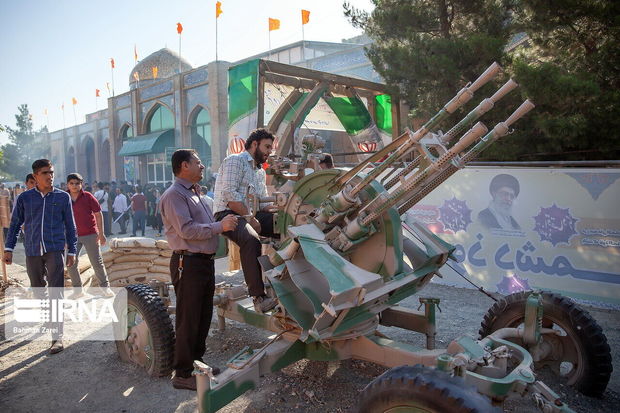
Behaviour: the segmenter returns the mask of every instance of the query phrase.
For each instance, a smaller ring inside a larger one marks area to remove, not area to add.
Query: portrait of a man
[[[518,181],[514,176],[507,174],[499,174],[492,179],[489,188],[490,193],[492,198],[487,208],[481,211],[478,215],[478,221],[487,228],[492,229],[520,230],[521,228],[512,215],[512,209],[514,200],[518,197],[520,190],[520,185]]]

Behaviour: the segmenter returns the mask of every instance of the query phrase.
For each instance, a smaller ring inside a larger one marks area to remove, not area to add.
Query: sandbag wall
[[[167,241],[148,238],[116,238],[109,241],[110,250],[101,253],[106,268],[111,287],[122,287],[126,285],[140,283],[147,283],[151,280],[157,280],[165,282],[171,281],[169,267],[169,263],[172,252],[169,247]],[[99,286],[99,281],[86,254],[79,257],[78,268],[83,286]],[[67,274],[65,274],[65,286],[71,286],[71,282]]]

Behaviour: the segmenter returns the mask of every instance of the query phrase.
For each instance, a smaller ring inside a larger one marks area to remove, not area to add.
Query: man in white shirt
[[[123,215],[118,222],[121,230],[118,234],[126,234],[126,227],[128,219],[128,216],[125,212],[127,211],[128,207],[127,197],[126,197],[121,188],[116,188],[116,196],[112,207],[113,211],[113,216],[115,221],[122,215]]]
[[[240,250],[241,264],[249,295],[253,297],[254,307],[257,312],[264,313],[274,308],[278,304],[275,299],[266,295],[261,267],[257,259],[261,254],[261,244],[259,240],[259,235],[271,237],[276,236],[273,231],[273,213],[277,209],[270,203],[261,204],[261,210],[257,212],[255,216],[250,215],[246,204],[247,192],[249,188],[251,194],[263,198],[268,196],[266,185],[266,175],[261,166],[267,159],[272,150],[275,138],[273,134],[267,130],[261,128],[251,132],[245,144],[245,151],[240,154],[229,155],[221,163],[215,185],[215,194],[213,211],[216,220],[221,221],[225,216],[233,214],[239,216],[239,225],[232,231],[223,232],[224,236],[237,244]]]
[[[101,211],[103,215],[104,229],[104,234],[107,236],[112,234],[110,230],[109,212],[108,203],[108,199],[109,195],[104,189],[104,182],[100,182],[96,185],[99,189],[93,194],[99,203],[101,207]]]

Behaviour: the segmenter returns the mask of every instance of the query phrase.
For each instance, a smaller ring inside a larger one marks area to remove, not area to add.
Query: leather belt
[[[174,250],[173,253],[178,255],[185,256],[191,256],[209,259],[213,259],[215,255],[215,254],[196,253],[185,250]]]

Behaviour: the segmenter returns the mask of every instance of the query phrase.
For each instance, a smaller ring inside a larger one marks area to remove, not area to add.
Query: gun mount
[[[500,67],[495,62],[476,80],[462,89],[434,116],[416,131],[408,130],[351,169],[320,169],[322,140],[315,136],[304,137],[302,159],[290,159],[279,154],[270,157],[267,172],[278,188],[268,199],[252,198],[251,205],[272,201],[277,208],[273,230],[280,238],[263,240],[267,253],[259,258],[270,292],[280,302],[275,310],[267,314],[256,313],[243,287],[222,284],[216,288],[215,302],[220,328],[224,327],[226,318],[251,324],[276,333],[267,346],[257,350],[243,349],[228,361],[228,369],[216,377],[205,363],[195,362],[200,409],[212,413],[257,384],[261,375],[280,369],[300,359],[327,360],[354,358],[371,361],[390,367],[420,364],[436,369],[432,374],[444,374],[443,379],[476,386],[478,393],[470,394],[473,400],[483,394],[499,404],[510,392],[531,393],[545,413],[571,411],[552,390],[536,379],[533,364],[554,357],[556,361],[587,350],[578,345],[570,350],[568,341],[557,338],[558,332],[544,315],[551,310],[549,295],[534,293],[524,295],[519,303],[523,315],[504,325],[496,325],[478,340],[466,336],[455,340],[445,349],[435,349],[435,309],[440,301],[436,299],[420,299],[423,313],[394,306],[424,288],[452,256],[454,248],[421,224],[412,225],[415,240],[403,236],[400,216],[494,142],[507,134],[514,123],[535,107],[527,99],[504,121],[489,129],[477,120],[518,84],[510,80],[443,134],[434,130],[459,108],[472,99],[475,92],[499,73]],[[396,326],[423,333],[427,339],[427,350],[421,350],[374,335],[379,324]],[[373,407],[372,393],[385,386],[370,384],[361,402],[361,411],[388,411]],[[407,407],[424,407],[411,392],[411,397],[403,402]],[[492,411],[490,401],[482,397],[478,411]],[[425,370],[410,368],[408,375],[430,374]],[[571,384],[587,381],[587,375],[576,376]],[[381,383],[391,379],[389,372],[374,382]],[[397,367],[392,374],[402,374],[403,367]],[[577,366],[583,358],[573,360]],[[561,327],[572,331],[569,324]],[[403,165],[405,158],[413,161]]]

